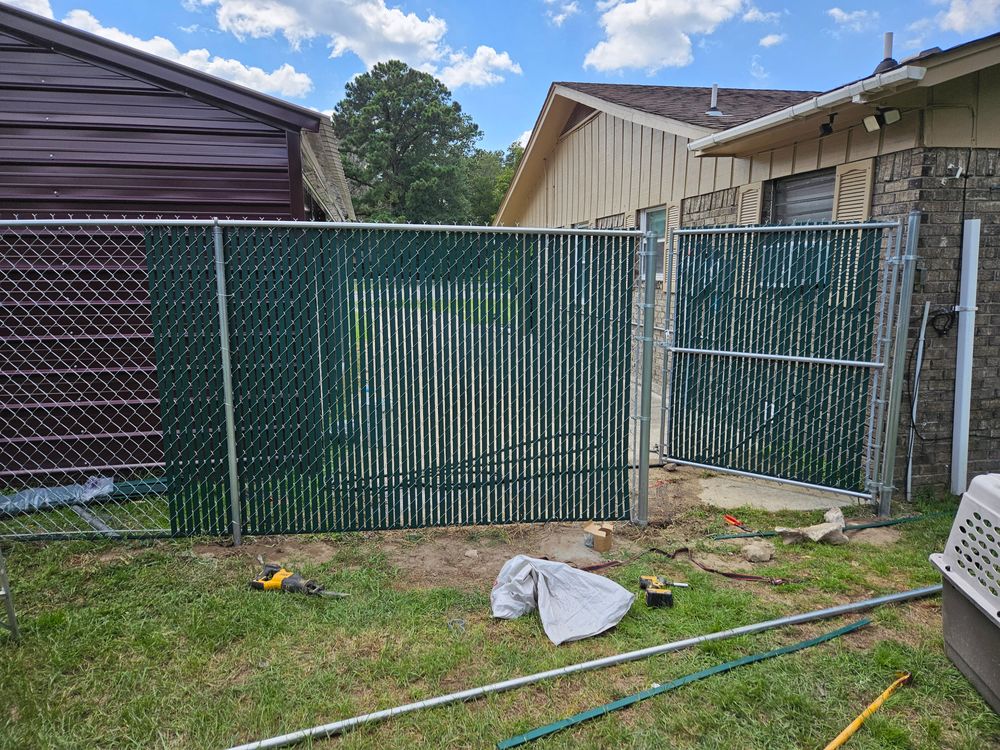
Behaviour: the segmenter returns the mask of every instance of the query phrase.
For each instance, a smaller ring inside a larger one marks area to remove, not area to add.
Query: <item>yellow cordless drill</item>
[[[323,586],[311,579],[303,579],[301,575],[288,570],[277,564],[270,563],[264,565],[261,575],[249,583],[253,590],[272,591],[280,591],[335,598],[342,598],[349,595],[345,593],[325,590]]]

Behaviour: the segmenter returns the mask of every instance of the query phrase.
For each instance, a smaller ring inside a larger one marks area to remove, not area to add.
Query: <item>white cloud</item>
[[[787,39],[787,35],[783,33],[780,34],[775,33],[769,34],[763,37],[759,41],[759,46],[767,48],[772,47],[782,43]]]
[[[530,139],[532,132],[531,128],[523,132],[516,140],[517,143],[523,147],[526,147]]]
[[[3,0],[6,4],[34,13],[44,16],[50,19],[54,17],[49,0]]]
[[[872,10],[867,10],[845,11],[838,7],[834,7],[827,10],[827,15],[829,15],[837,25],[839,30],[859,33],[873,28],[879,20],[879,12]]]
[[[183,64],[200,71],[223,78],[259,91],[293,97],[301,97],[309,92],[313,85],[310,76],[296,71],[294,67],[286,63],[270,72],[254,66],[248,66],[238,60],[212,56],[207,49],[195,49],[182,52],[169,40],[159,35],[145,40],[112,27],[105,27],[92,14],[84,10],[73,10],[62,20],[66,24],[158,56]]]
[[[546,16],[554,26],[559,27],[570,17],[578,13],[580,9],[578,3],[574,0],[567,2],[560,2],[560,0],[545,0],[545,3],[550,6],[546,12]]]
[[[949,7],[937,17],[938,23],[943,30],[962,33],[996,26],[1000,18],[1000,0],[950,0]]]
[[[720,24],[736,16],[742,8],[742,0],[629,0],[609,6],[599,20],[606,38],[590,50],[585,57],[584,66],[606,71],[634,68],[644,69],[651,73],[665,67],[680,67],[690,64],[693,60],[690,34],[710,34]]]
[[[755,79],[763,80],[769,77],[769,72],[762,66],[760,55],[755,55],[751,58],[750,73]]]
[[[743,15],[742,20],[746,22],[775,22],[779,20],[782,14],[778,11],[761,11],[756,5],[749,5]]]
[[[445,41],[447,22],[431,13],[424,17],[386,5],[386,0],[186,0],[190,5],[214,8],[218,27],[241,39],[282,36],[296,49],[309,40],[326,40],[333,58],[354,53],[367,67],[391,59],[399,59],[413,67],[453,81],[455,87],[463,85],[489,85],[504,80],[501,72],[520,72],[507,52],[498,53],[490,47],[479,46],[471,58],[463,51],[455,51]]]
[[[507,52],[498,53],[493,47],[479,46],[471,57],[462,52],[450,54],[449,64],[437,73],[437,77],[447,86],[452,89],[465,85],[482,87],[499,83],[505,79],[496,71],[504,71],[518,74],[522,72],[520,66],[511,59]]]

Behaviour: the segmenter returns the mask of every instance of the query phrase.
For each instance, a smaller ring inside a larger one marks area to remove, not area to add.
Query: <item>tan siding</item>
[[[828,168],[845,162],[847,158],[848,134],[846,131],[836,131],[832,134],[824,138],[820,139],[820,160],[819,164],[820,168]]]
[[[882,131],[877,131],[873,133],[868,133],[863,126],[858,126],[851,129],[849,144],[849,153],[848,157],[850,161],[854,161],[873,157],[878,155]]]
[[[737,186],[749,182],[750,176],[750,160],[743,158],[735,158],[733,161],[733,173],[732,186]]]
[[[793,174],[794,145],[783,148],[774,150],[771,155],[771,166],[769,178],[773,179]]]
[[[661,179],[663,163],[663,135],[662,131],[658,131],[650,130],[652,140],[650,162],[650,184],[647,199],[649,205],[660,201],[661,185]]]
[[[803,142],[796,145],[793,160],[793,171],[796,173],[806,172],[818,169],[819,157],[819,140]]]
[[[513,223],[558,226],[625,213],[630,222],[637,209],[670,204],[708,192],[770,180],[780,176],[838,166],[924,145],[961,147],[970,145],[973,125],[970,107],[976,107],[974,146],[1000,148],[1000,65],[927,90],[909,90],[883,102],[904,109],[903,120],[870,135],[860,126],[834,121],[834,133],[825,137],[816,136],[743,158],[693,157],[688,151],[685,137],[625,121],[602,112],[562,138],[547,158],[546,168],[534,186],[520,186],[531,196],[524,201],[523,216],[504,217]],[[918,110],[927,104],[934,108],[922,112]],[[922,116],[927,126],[922,132]]]
[[[771,153],[769,152],[757,154],[752,157],[750,173],[749,179],[755,182],[770,179]]]

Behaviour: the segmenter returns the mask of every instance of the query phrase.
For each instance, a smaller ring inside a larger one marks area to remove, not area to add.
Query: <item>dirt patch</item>
[[[291,565],[296,563],[321,564],[328,562],[335,557],[336,549],[332,543],[320,541],[291,538],[276,538],[267,543],[244,544],[239,547],[217,543],[194,544],[192,552],[195,556],[212,559],[245,558],[255,560],[259,555],[266,561]]]
[[[484,585],[492,585],[502,565],[513,556],[523,554],[582,566],[602,562],[605,558],[584,545],[583,524],[554,523],[541,525],[524,525],[499,529],[440,529],[417,534],[396,533],[386,537],[383,550],[392,564],[400,569],[402,579],[406,585],[427,586],[445,586],[463,589],[480,589]],[[633,543],[619,536],[617,530],[612,551],[623,550],[630,553],[637,549]]]
[[[897,529],[890,527],[878,527],[874,528],[845,532],[852,543],[861,543],[881,547],[889,546],[896,543],[901,537],[901,532]]]

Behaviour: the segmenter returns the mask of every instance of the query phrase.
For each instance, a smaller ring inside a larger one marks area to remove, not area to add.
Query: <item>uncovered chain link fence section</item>
[[[622,519],[629,517],[629,425],[632,307],[639,236],[634,233],[236,222],[47,222],[0,225],[0,260],[5,268],[0,307],[0,396],[0,537],[38,537],[228,534],[262,534],[549,520]]]

